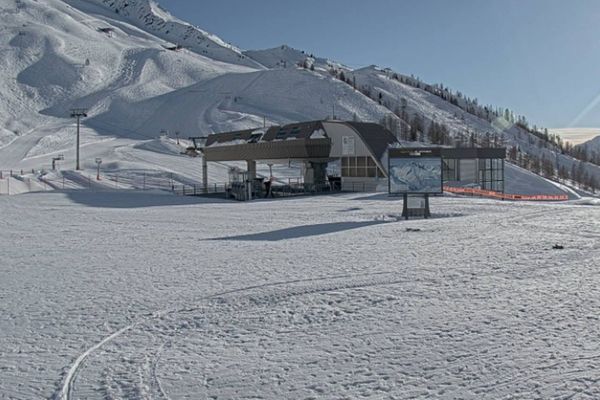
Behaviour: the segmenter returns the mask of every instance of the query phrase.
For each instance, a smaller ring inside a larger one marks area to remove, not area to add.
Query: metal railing
[[[46,171],[24,170],[1,170],[0,175],[0,195],[6,195],[18,193],[25,191],[30,192],[52,190],[94,190],[98,191],[107,190],[162,190],[175,192],[177,188],[185,187],[184,191],[191,187],[200,188],[199,184],[176,174],[128,173],[102,173],[99,178],[94,174],[83,174],[75,171],[65,170],[56,175],[48,175]]]
[[[18,169],[20,170],[14,169],[16,170],[0,170],[0,179],[5,179],[8,177],[14,177],[23,176],[27,174],[34,174],[37,172],[33,169],[29,170],[25,169]],[[36,171],[39,172],[41,171]]]
[[[225,194],[230,186],[224,183],[214,183],[212,184],[208,184],[206,188],[201,184],[177,184],[173,185],[172,190],[175,194],[186,196],[195,196],[211,194]]]

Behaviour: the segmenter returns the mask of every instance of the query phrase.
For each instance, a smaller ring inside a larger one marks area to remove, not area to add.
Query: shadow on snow
[[[229,202],[221,197],[203,197],[179,196],[169,193],[134,191],[125,190],[123,191],[96,191],[74,190],[64,192],[72,201],[89,207],[108,208],[138,208],[164,206],[191,205],[199,204],[220,203]]]
[[[276,241],[322,235],[355,229],[386,223],[390,221],[380,221],[374,220],[371,221],[337,222],[298,226],[271,231],[265,232],[225,237],[208,239],[206,240],[222,240],[245,241]]]
[[[370,194],[354,198],[352,200],[356,201],[371,200],[383,201],[400,202],[400,204],[403,200],[403,196],[391,196],[387,193],[378,193],[376,194]]]

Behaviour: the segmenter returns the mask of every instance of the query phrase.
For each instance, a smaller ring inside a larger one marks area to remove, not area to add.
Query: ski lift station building
[[[329,186],[333,178],[341,183],[336,189],[355,191],[387,191],[388,185],[387,157],[389,147],[402,147],[397,138],[381,125],[374,123],[326,120],[295,123],[281,126],[274,126],[264,129],[254,129],[212,134],[208,136],[202,149],[204,166],[204,172],[209,162],[246,161],[248,180],[256,180],[256,162],[271,164],[287,164],[291,162],[302,163],[304,185]],[[492,189],[484,186],[491,179],[486,179],[486,166],[494,169],[494,190],[503,186],[496,181],[503,181],[503,171],[505,149],[450,149],[442,149],[445,180],[460,184],[480,184],[481,188]],[[502,160],[488,163],[479,161],[486,159]]]

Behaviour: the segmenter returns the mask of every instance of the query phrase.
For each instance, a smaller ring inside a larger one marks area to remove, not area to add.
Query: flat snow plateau
[[[263,398],[517,399],[600,398],[600,272],[600,208],[573,203],[549,204],[499,202],[479,199],[433,198],[431,220],[396,221],[402,202],[382,195],[344,195],[239,203],[138,192],[101,193],[77,191],[0,196],[0,397],[11,399],[156,399]],[[564,250],[552,250],[553,244],[563,244]]]

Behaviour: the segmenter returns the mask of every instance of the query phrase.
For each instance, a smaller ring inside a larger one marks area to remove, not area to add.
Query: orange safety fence
[[[565,201],[569,199],[568,195],[534,195],[512,194],[508,194],[494,191],[475,188],[444,186],[445,191],[458,194],[466,194],[487,197],[505,200],[537,201]]]

